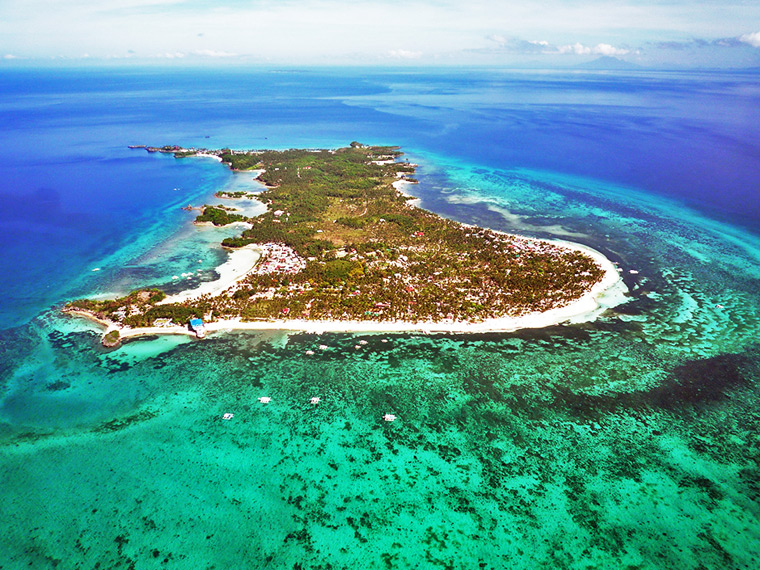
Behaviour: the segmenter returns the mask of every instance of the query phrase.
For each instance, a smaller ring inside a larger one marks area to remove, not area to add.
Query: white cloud
[[[195,50],[191,53],[194,55],[206,57],[223,58],[233,57],[237,57],[239,54],[224,51],[220,51],[207,49],[203,49],[199,50]]]
[[[487,40],[497,45],[474,50],[472,51],[483,53],[527,54],[537,54],[544,53],[551,48],[549,42],[543,40],[539,41],[528,41],[515,37],[506,37],[502,35],[494,35],[485,36]]]
[[[20,59],[19,56],[17,56],[13,54],[5,54],[3,57],[3,59],[8,60]]]
[[[586,55],[593,55],[612,56],[625,55],[631,52],[630,50],[622,48],[617,48],[609,44],[600,43],[595,46],[587,46],[580,43],[569,45],[557,46],[557,53],[563,54]]]
[[[572,45],[558,46],[557,51],[562,54],[585,54],[586,47],[579,43]]]
[[[760,2],[747,0],[700,0],[698,9],[688,0],[549,0],[533,3],[522,0],[471,0],[464,11],[456,0],[408,0],[383,3],[366,0],[230,0],[212,3],[198,0],[33,0],[0,2],[0,32],[4,52],[22,54],[27,58],[46,58],[58,53],[72,59],[87,51],[94,59],[121,53],[140,45],[140,53],[175,61],[230,60],[237,53],[253,60],[289,63],[357,62],[480,61],[486,56],[504,62],[528,56],[593,55],[634,55],[637,46],[645,46],[671,39],[683,42],[690,38],[731,38],[750,52],[749,46],[760,47],[760,33],[747,33],[747,22],[760,21]]]
[[[507,38],[501,35],[490,35],[485,38],[498,45],[476,50],[482,53],[524,54],[561,55],[590,55],[619,56],[634,53],[629,48],[621,48],[605,43],[601,43],[594,45],[588,45],[578,42],[571,44],[555,45],[545,40],[523,40],[519,38]]]
[[[396,50],[391,50],[387,53],[391,58],[398,59],[418,59],[423,56],[422,52],[417,51],[413,51],[401,49],[394,49]]]
[[[617,48],[611,45],[607,44],[599,44],[592,49],[592,53],[607,56],[625,55],[631,52],[630,50],[622,48]]]
[[[739,37],[739,40],[744,43],[751,45],[751,46],[760,48],[760,31],[758,32],[745,34]]]
[[[155,54],[153,57],[157,58],[166,59],[180,59],[185,58],[186,54],[182,52],[166,52],[164,53]]]
[[[487,40],[495,42],[500,45],[502,45],[506,44],[508,40],[505,36],[497,34],[491,34],[486,37]]]

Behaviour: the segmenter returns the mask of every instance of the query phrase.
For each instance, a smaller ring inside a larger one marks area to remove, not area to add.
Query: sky
[[[572,66],[607,55],[647,67],[760,67],[760,0],[535,0],[389,0],[0,0],[0,66],[71,62],[206,64],[349,65],[490,65],[538,67]]]

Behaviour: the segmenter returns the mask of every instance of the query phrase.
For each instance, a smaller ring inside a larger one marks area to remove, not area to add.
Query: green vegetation
[[[120,331],[115,329],[110,331],[104,336],[102,340],[102,344],[107,347],[113,347],[118,345],[120,341]]]
[[[240,191],[218,191],[215,193],[215,197],[222,198],[231,198],[235,199],[244,198],[254,197],[256,195],[252,192]]]
[[[223,162],[228,164],[235,170],[250,170],[260,168],[263,166],[258,154],[254,153],[246,153],[238,151],[232,151],[228,149],[224,149],[218,153]]]
[[[148,326],[159,318],[170,318],[175,323],[186,323],[191,317],[260,319],[295,318],[342,320],[473,321],[551,309],[577,299],[602,277],[602,269],[587,255],[546,243],[459,224],[412,206],[409,198],[400,194],[392,183],[414,173],[415,165],[398,161],[401,154],[397,147],[373,147],[354,142],[349,147],[335,150],[242,151],[184,149],[177,147],[150,150],[185,156],[198,152],[217,155],[233,169],[263,169],[258,178],[267,188],[256,197],[268,206],[268,212],[248,220],[252,226],[237,237],[223,240],[223,245],[232,249],[252,244],[283,246],[268,270],[265,258],[259,268],[221,295],[178,304],[157,304],[153,292],[140,291],[113,301],[74,301],[69,307],[86,309],[101,317],[131,326]],[[198,220],[221,225],[244,219],[223,206],[206,206]]]
[[[201,215],[197,216],[195,221],[196,223],[209,222],[216,226],[222,226],[236,222],[242,221],[246,221],[247,218],[238,214],[231,213],[232,209],[222,205],[214,206],[205,205],[203,208]]]
[[[116,323],[133,327],[152,326],[156,319],[169,319],[178,324],[185,324],[192,318],[203,316],[203,304],[191,306],[179,304],[158,304],[166,298],[165,292],[157,289],[136,290],[125,297],[116,299],[99,301],[100,300],[82,299],[73,301],[67,304],[64,310],[78,310],[87,312],[99,318]]]

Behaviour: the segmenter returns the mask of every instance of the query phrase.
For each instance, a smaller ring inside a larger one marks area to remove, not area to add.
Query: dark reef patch
[[[690,361],[674,368],[668,378],[660,384],[648,390],[606,395],[596,395],[576,392],[572,388],[561,386],[550,387],[554,406],[570,410],[575,415],[583,417],[612,413],[623,409],[641,411],[650,408],[668,410],[688,406],[709,404],[724,399],[730,391],[748,386],[758,375],[760,362],[756,349],[740,354],[725,354],[705,359]]]
[[[730,390],[746,385],[751,380],[750,369],[758,370],[758,353],[735,354],[725,354],[706,359],[691,361],[674,369],[672,373],[672,379],[650,393],[652,403],[658,407],[667,408],[687,404],[707,403],[723,399]]]
[[[149,410],[145,410],[123,417],[114,419],[102,424],[92,431],[103,433],[118,431],[129,427],[134,424],[154,418],[157,414]]]
[[[46,385],[46,390],[51,391],[59,391],[64,390],[70,387],[71,385],[70,383],[62,381],[63,380],[59,380],[52,383]]]

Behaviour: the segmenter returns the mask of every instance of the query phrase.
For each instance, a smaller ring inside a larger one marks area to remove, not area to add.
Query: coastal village
[[[95,318],[113,330],[181,327],[204,337],[208,323],[219,321],[279,323],[338,321],[423,324],[444,323],[472,323],[551,310],[580,298],[602,279],[604,271],[594,259],[582,251],[548,242],[493,231],[448,220],[415,206],[411,197],[402,192],[405,185],[414,183],[415,166],[403,160],[397,147],[373,147],[353,143],[350,147],[332,150],[245,151],[189,149],[178,147],[138,147],[183,158],[199,155],[215,157],[236,170],[256,170],[265,190],[255,196],[269,208],[259,216],[243,219],[247,224],[239,236],[222,241],[234,257],[236,249],[253,247],[261,254],[257,263],[227,287],[173,303],[158,289],[139,291],[115,300],[76,300],[64,309]],[[197,220],[218,225],[242,221],[232,208],[204,206]]]
[[[266,275],[279,273],[285,275],[294,275],[299,273],[305,269],[307,264],[305,260],[298,256],[294,250],[287,246],[276,243],[265,243],[260,246],[261,254],[261,258],[257,265],[251,272],[252,275]]]

